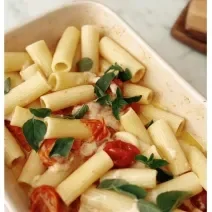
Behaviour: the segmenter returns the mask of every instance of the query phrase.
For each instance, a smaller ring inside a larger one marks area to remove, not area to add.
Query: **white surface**
[[[182,44],[174,39],[170,34],[171,28],[182,10],[188,2],[187,0],[160,0],[160,4],[157,0],[136,0],[129,2],[129,0],[95,0],[108,6],[120,16],[160,55],[185,79],[204,96],[206,96],[206,56]],[[13,27],[23,24],[40,15],[71,2],[71,0],[5,0],[5,31],[7,31]]]

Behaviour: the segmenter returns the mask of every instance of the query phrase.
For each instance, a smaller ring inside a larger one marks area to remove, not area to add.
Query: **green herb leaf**
[[[31,113],[37,117],[44,118],[48,116],[50,116],[51,112],[51,109],[45,108],[39,108],[35,109],[31,108],[29,109]]]
[[[112,110],[114,117],[118,120],[120,120],[119,113],[120,115],[120,111],[123,106],[127,105],[127,102],[124,100],[120,98],[116,98],[112,103]]]
[[[148,158],[146,156],[142,155],[138,154],[140,155],[136,155],[135,158],[135,160],[143,163],[146,165],[148,164],[147,161],[148,163]]]
[[[115,64],[110,66],[105,72],[106,73],[110,71],[110,70],[117,71],[121,72],[124,71],[122,67],[116,63]]]
[[[157,174],[156,178],[158,182],[162,183],[170,180],[173,179],[173,175],[172,174],[168,172],[163,170],[164,169],[158,168],[156,168],[157,172]]]
[[[106,189],[108,190],[112,190],[129,196],[135,198],[139,199],[141,198],[145,198],[147,194],[147,192],[142,188],[138,186],[130,184],[126,181],[121,179],[105,179],[107,180],[103,180],[99,185],[98,188]]]
[[[139,199],[137,203],[137,205],[139,212],[162,212],[160,208],[156,207],[158,206],[154,204],[145,200],[141,199]]]
[[[130,80],[132,77],[132,75],[129,69],[127,68],[126,67],[125,71],[120,72],[119,71],[118,78],[123,82]]]
[[[142,95],[138,95],[140,96],[135,96],[127,98],[124,98],[124,99],[128,104],[132,104],[131,103],[140,101],[140,100],[142,97]]]
[[[78,70],[81,72],[85,72],[88,71],[93,67],[93,63],[92,59],[91,59],[87,57],[83,58],[77,63]]]
[[[146,124],[145,127],[147,129],[155,122],[152,120]]]
[[[94,88],[94,94],[95,92],[96,96],[100,98],[101,97],[102,97],[106,95],[105,92],[103,92],[96,84]]]
[[[76,113],[72,115],[74,118],[75,119],[79,119],[83,118],[83,116],[87,113],[89,109],[88,105],[83,105]]]
[[[156,199],[157,204],[162,211],[163,212],[170,212],[174,210],[175,209],[181,205],[184,200],[190,197],[190,194],[188,192],[182,191],[167,191],[169,192],[165,192],[158,195],[157,200]]]
[[[9,76],[6,80],[5,78],[4,85],[4,94],[10,93],[9,92],[11,88],[11,79]]]
[[[41,142],[44,138],[47,128],[44,122],[40,121],[41,120],[37,120],[33,118],[31,119],[30,119],[26,122],[24,124],[22,128],[24,135],[30,146],[36,151],[38,151],[39,147],[39,146]]]
[[[106,92],[110,85],[112,81],[116,76],[113,72],[110,72],[105,74],[96,82],[96,86],[98,86],[101,90],[102,92]]]
[[[97,102],[101,105],[107,105],[111,106],[112,104],[112,102],[110,96],[107,94],[97,99],[96,102]]]
[[[68,157],[69,154],[74,142],[74,138],[70,138],[72,137],[68,138],[63,138],[57,139],[54,146],[51,151],[49,155],[51,157],[60,156],[64,157]]]
[[[152,159],[154,160],[150,163],[149,167],[150,165],[150,168],[155,169],[165,166],[169,164],[166,160],[160,159]]]

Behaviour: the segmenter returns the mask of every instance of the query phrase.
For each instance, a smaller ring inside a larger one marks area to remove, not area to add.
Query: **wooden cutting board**
[[[172,28],[171,33],[173,37],[185,44],[205,54],[207,54],[207,43],[206,39],[202,39],[207,36],[205,35],[204,35],[196,33],[197,34],[190,33],[187,31],[186,31],[185,27],[186,17],[189,5],[189,3],[184,9],[180,15]]]

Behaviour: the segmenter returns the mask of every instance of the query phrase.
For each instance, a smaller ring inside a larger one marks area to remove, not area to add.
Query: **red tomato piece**
[[[80,197],[78,197],[74,202],[73,201],[69,207],[69,211],[72,212],[78,212],[80,208]]]
[[[115,79],[111,81],[113,82],[112,83],[116,84],[118,87],[122,88],[123,86],[123,82],[119,79]]]
[[[10,122],[9,121],[5,121],[5,124],[8,129],[14,137],[15,137],[21,148],[27,152],[30,152],[32,149],[30,145],[28,143],[23,133],[22,128],[10,125]]]
[[[116,140],[106,143],[104,150],[110,156],[114,163],[114,167],[121,168],[126,168],[131,166],[135,161],[135,156],[140,153],[139,149],[135,146],[131,144],[124,142],[120,140]]]
[[[204,212],[208,211],[207,210],[207,193],[204,189],[202,192],[192,197],[191,200],[192,205],[197,208]]]
[[[34,189],[30,197],[30,212],[65,212],[65,208],[61,200],[53,187],[45,185],[44,185]]]
[[[140,106],[142,106],[138,103],[134,102],[133,103],[126,105],[123,109],[123,111],[127,112],[129,109],[130,108],[132,108],[138,115],[140,112]]]

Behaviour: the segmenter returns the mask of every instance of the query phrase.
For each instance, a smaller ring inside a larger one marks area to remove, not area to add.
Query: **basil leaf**
[[[9,92],[11,89],[11,79],[9,76],[6,80],[5,78],[4,85],[4,94],[10,93]]]
[[[148,158],[146,156],[142,155],[136,155],[135,158],[135,160],[143,163],[146,165],[148,164]]]
[[[110,190],[114,190],[114,188],[118,188],[123,185],[130,184],[126,181],[121,179],[107,179],[105,180],[104,180],[101,182],[100,183],[98,186],[98,188],[100,188]]]
[[[83,118],[83,116],[87,113],[89,109],[88,105],[83,105],[76,113],[72,115],[75,119],[79,119]]]
[[[124,99],[128,104],[132,104],[131,103],[140,101],[140,100],[142,97],[142,95],[137,95],[139,96],[128,97],[130,98],[124,98]]]
[[[38,152],[39,146],[41,142],[44,138],[47,128],[44,122],[40,121],[41,120],[37,120],[33,118],[31,119],[30,119],[26,122],[24,124],[22,128],[23,132],[24,135],[27,141],[32,148],[33,149]]]
[[[155,122],[152,120],[146,124],[145,127],[147,129]]]
[[[74,142],[74,138],[70,138],[72,137],[68,138],[63,138],[57,139],[54,146],[51,151],[49,155],[51,157],[60,156],[64,157],[68,157],[69,154]]]
[[[37,117],[44,118],[48,116],[50,116],[51,112],[51,109],[45,108],[39,108],[35,109],[31,108],[29,109],[31,113]]]
[[[126,67],[125,71],[123,71],[119,72],[118,77],[122,82],[124,82],[130,80],[132,77],[132,75],[129,69],[127,68]]]
[[[160,208],[156,207],[158,206],[154,204],[145,200],[141,199],[139,199],[137,203],[137,205],[139,212],[162,212]]]
[[[112,102],[110,96],[107,94],[97,99],[96,102],[97,102],[101,105],[107,105],[111,106],[112,104]]]
[[[149,158],[148,161],[148,162],[151,166],[151,163],[153,163],[154,159],[154,154],[152,153]]]
[[[96,84],[94,88],[94,94],[95,92],[96,96],[100,98],[101,97],[105,96],[105,94]]]
[[[89,71],[93,66],[93,62],[92,59],[91,59],[87,57],[83,58],[77,63],[78,70],[81,72]]]
[[[124,105],[127,105],[127,102],[124,100],[120,98],[116,98],[112,103],[112,110],[114,117],[118,120],[120,120],[119,114],[121,109]]]
[[[157,200],[156,199],[157,204],[162,211],[163,212],[170,212],[174,210],[175,209],[181,205],[184,200],[190,197],[190,193],[183,191],[167,191],[169,192],[165,192],[158,195]]]
[[[158,182],[162,183],[170,180],[173,179],[173,175],[170,173],[159,168],[156,168],[157,172],[157,174],[156,178]]]
[[[153,160],[149,166],[151,167],[149,168],[156,169],[157,169],[157,168],[165,166],[169,164],[166,160],[160,159],[153,159]]]
[[[110,71],[111,70],[117,71],[121,72],[124,71],[122,67],[116,63],[115,64],[110,66],[105,72],[106,73]]]
[[[112,80],[117,76],[112,72],[108,73],[107,73],[102,76],[96,83],[96,87],[97,86],[103,91],[101,92],[106,92],[110,85]]]

